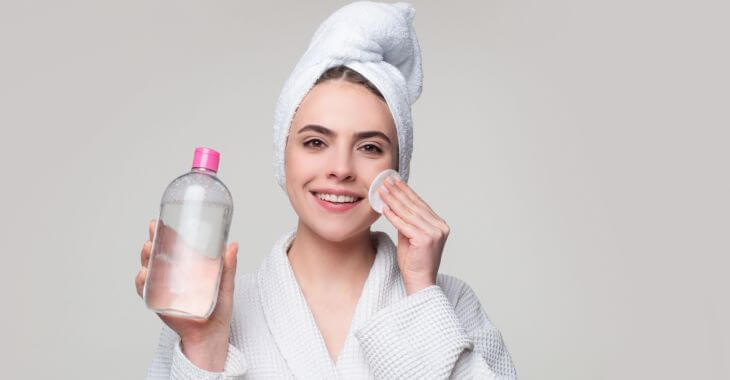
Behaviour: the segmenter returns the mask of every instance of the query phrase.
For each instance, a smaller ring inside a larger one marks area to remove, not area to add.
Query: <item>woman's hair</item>
[[[314,84],[315,85],[319,84],[328,80],[345,80],[349,82],[362,85],[385,102],[385,99],[381,92],[367,79],[355,70],[343,65],[339,65],[326,70],[317,80]]]

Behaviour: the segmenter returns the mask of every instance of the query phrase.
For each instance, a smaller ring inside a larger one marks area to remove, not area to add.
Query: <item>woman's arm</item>
[[[487,378],[486,373],[493,372],[496,379],[516,379],[517,375],[511,356],[504,342],[501,333],[489,319],[474,291],[466,283],[455,307],[455,311],[465,329],[470,340],[474,346],[472,350],[465,350],[457,362],[452,374],[453,378]]]
[[[397,303],[380,310],[356,335],[376,377],[381,378],[445,378],[516,379],[516,372],[509,353],[500,333],[487,316],[474,292],[468,285],[452,276],[444,281],[452,282],[452,286],[433,285],[414,293]],[[456,305],[452,306],[444,290],[458,292]]]
[[[163,323],[158,345],[151,364],[148,370],[146,380],[179,379],[184,379],[188,380],[199,379],[211,380],[218,379],[233,379],[242,378],[247,369],[247,365],[243,353],[233,345],[229,343],[227,355],[224,368],[222,372],[213,372],[205,370],[197,366],[186,357],[182,350],[180,336],[166,325]]]

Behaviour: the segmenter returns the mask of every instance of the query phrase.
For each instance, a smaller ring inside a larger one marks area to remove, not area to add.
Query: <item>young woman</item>
[[[256,272],[236,276],[237,242],[228,246],[216,309],[208,320],[202,322],[160,315],[164,323],[159,345],[148,373],[148,379],[299,378],[476,378],[515,379],[516,371],[498,329],[491,322],[472,289],[462,280],[437,272],[450,228],[407,183],[412,140],[410,107],[421,91],[420,52],[412,24],[414,9],[408,4],[357,2],[341,8],[323,23],[285,86],[276,108],[274,135],[274,167],[277,181],[282,186],[299,218],[298,225],[281,236]],[[385,169],[396,169],[404,180],[386,181],[379,193],[385,204],[383,214],[398,231],[397,244],[384,232],[369,230],[380,215],[368,203],[368,190],[375,177]],[[142,250],[142,266],[135,283],[141,297],[155,226],[150,222],[149,237]]]

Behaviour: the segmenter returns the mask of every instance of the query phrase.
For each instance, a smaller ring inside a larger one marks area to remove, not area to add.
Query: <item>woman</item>
[[[437,272],[450,227],[407,184],[412,141],[410,106],[420,96],[422,78],[419,47],[412,24],[414,9],[406,3],[355,2],[337,11],[320,26],[282,91],[277,104],[274,131],[274,174],[299,217],[298,226],[282,235],[256,272],[236,277],[237,243],[228,245],[217,306],[208,321],[200,322],[159,315],[165,323],[148,377],[189,379],[248,378],[483,378],[516,379],[514,366],[498,330],[490,321],[471,288],[457,278]],[[397,245],[386,233],[369,229],[379,216],[368,204],[368,190],[375,177],[385,169],[396,169],[403,180],[388,181],[378,191],[385,204],[383,214],[398,230]],[[141,296],[151,245],[148,240],[142,250],[143,267],[135,282]],[[150,241],[154,232],[154,221],[150,223]]]

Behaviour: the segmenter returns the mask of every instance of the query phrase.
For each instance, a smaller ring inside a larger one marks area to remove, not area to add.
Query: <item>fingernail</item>
[[[391,176],[387,178],[386,181],[391,184],[395,184],[394,176]]]

